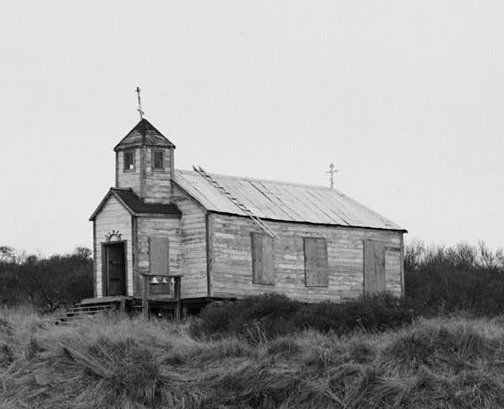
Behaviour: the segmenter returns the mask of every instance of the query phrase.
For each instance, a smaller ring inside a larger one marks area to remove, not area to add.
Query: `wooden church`
[[[183,305],[202,305],[210,300],[236,298],[273,292],[307,302],[326,300],[342,300],[386,290],[401,297],[404,293],[403,258],[403,239],[404,229],[335,189],[207,173],[200,167],[190,171],[175,168],[175,146],[146,119],[142,119],[115,147],[115,186],[110,189],[90,218],[93,223],[94,255],[94,302],[109,300],[136,303],[169,303],[172,299]]]

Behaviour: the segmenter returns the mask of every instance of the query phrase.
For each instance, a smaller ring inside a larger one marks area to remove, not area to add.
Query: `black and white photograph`
[[[255,0],[166,1],[156,0],[0,0],[0,408],[4,409],[504,409],[504,2],[495,0]]]

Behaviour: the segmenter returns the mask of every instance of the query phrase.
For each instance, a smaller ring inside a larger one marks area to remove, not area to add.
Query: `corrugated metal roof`
[[[340,192],[334,189],[318,186],[312,186],[214,174],[211,174],[212,178],[238,200],[249,208],[257,217],[264,219],[334,225],[395,230],[405,230],[396,224]],[[234,204],[226,195],[198,173],[193,171],[175,170],[175,182],[209,211],[235,214],[243,216],[248,215]]]

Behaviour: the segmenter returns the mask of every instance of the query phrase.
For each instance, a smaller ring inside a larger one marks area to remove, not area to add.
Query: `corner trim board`
[[[210,229],[209,214],[210,213],[206,212],[205,217],[206,239],[206,259],[207,269],[206,267],[207,273],[207,293],[208,297],[211,297],[211,269],[212,257],[211,240]]]
[[[96,223],[94,219],[93,221],[93,287],[94,297],[97,298],[98,291],[97,272],[97,252],[96,245],[97,247],[96,232]]]

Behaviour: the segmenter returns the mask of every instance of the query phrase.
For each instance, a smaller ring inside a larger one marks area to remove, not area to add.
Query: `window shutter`
[[[304,241],[305,263],[305,274],[306,286],[311,287],[328,287],[328,268],[327,245],[326,239],[322,238],[305,238]]]
[[[167,238],[150,237],[149,242],[150,268],[150,274],[161,275],[167,275],[169,272],[169,242]]]
[[[253,283],[262,284],[274,284],[275,279],[274,274],[273,243],[273,238],[267,235],[252,233],[252,250],[253,272]]]

